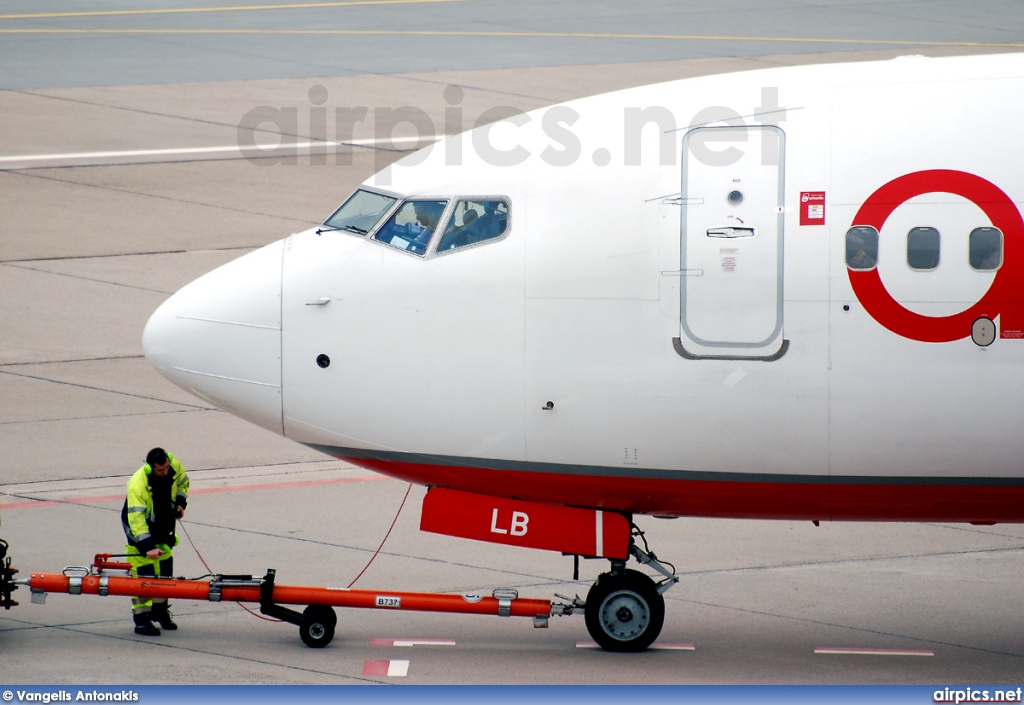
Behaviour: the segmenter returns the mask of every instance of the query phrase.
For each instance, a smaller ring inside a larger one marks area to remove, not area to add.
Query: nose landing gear
[[[600,575],[588,593],[586,600],[585,621],[588,631],[597,644],[607,651],[618,652],[636,652],[646,650],[655,640],[663,627],[665,612],[663,593],[678,581],[674,568],[661,563],[649,549],[641,531],[634,526],[633,537],[640,537],[644,542],[644,549],[640,549],[633,539],[630,546],[630,554],[642,564],[650,566],[666,577],[657,583],[645,574],[625,568],[625,561],[612,561],[611,571]]]

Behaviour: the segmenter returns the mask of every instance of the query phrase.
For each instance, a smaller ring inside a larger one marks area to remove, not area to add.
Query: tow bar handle
[[[18,573],[17,569],[11,567],[11,558],[0,555],[0,604],[6,611],[20,603],[13,600],[11,596],[14,591],[18,589],[18,584],[13,577]],[[8,546],[6,542],[0,539],[0,548],[5,555]]]

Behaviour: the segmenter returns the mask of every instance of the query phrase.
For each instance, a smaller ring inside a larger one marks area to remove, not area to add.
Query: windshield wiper
[[[339,231],[343,230],[353,232],[360,235],[367,235],[368,230],[352,225],[345,225],[340,227],[324,224],[316,230],[316,234],[319,235],[323,232],[335,231]]]

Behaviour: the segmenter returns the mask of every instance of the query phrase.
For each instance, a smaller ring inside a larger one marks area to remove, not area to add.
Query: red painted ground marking
[[[370,641],[370,646],[391,646],[398,647],[427,646],[456,646],[455,640],[447,639],[415,638],[372,638]]]
[[[362,676],[407,677],[410,662],[406,660],[365,660]]]
[[[379,475],[362,477],[321,480],[301,481],[229,487],[204,488],[191,490],[189,494],[194,495],[213,493],[293,488],[302,487],[386,480],[391,478]],[[0,510],[7,510],[42,507],[66,504],[83,504],[110,501],[123,501],[124,495],[106,496],[60,500],[51,500],[31,501],[9,504],[0,504]]]

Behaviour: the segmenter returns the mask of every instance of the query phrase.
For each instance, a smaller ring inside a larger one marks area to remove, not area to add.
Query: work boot
[[[160,630],[153,625],[151,621],[152,617],[150,612],[133,614],[133,618],[135,625],[135,633],[140,635],[149,636],[158,636],[161,634]]]
[[[152,619],[159,623],[164,630],[175,630],[178,628],[176,624],[172,619],[168,609],[169,607],[168,603],[154,603],[152,607]]]

